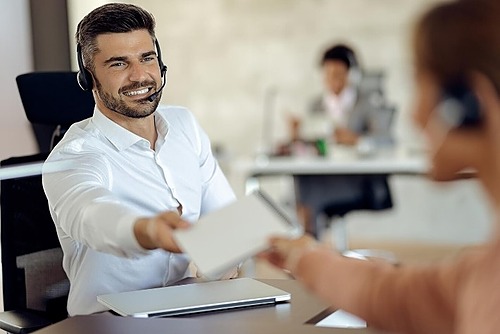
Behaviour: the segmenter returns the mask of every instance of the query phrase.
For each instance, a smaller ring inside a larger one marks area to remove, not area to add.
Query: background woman
[[[430,174],[433,179],[443,181],[455,179],[464,168],[473,168],[496,213],[500,208],[500,30],[500,2],[496,0],[463,0],[437,6],[425,14],[417,24],[414,39],[416,95],[414,118],[417,124],[424,132],[429,143],[429,151],[432,168]],[[272,250],[262,255],[275,265],[288,270],[307,287],[337,308],[343,309],[366,320],[370,326],[392,331],[408,333],[499,333],[500,319],[497,314],[500,309],[500,234],[496,223],[490,239],[479,249],[466,251],[454,261],[428,266],[409,266],[394,267],[388,264],[346,258],[319,244],[309,236],[294,240],[275,238],[271,240]],[[450,101],[458,102],[465,108],[448,108]],[[467,114],[466,122],[460,121],[463,113]],[[450,94],[459,96],[459,100],[449,98]],[[477,111],[473,100],[477,99]]]

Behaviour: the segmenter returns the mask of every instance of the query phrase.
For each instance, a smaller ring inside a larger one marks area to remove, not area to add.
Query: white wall
[[[37,148],[35,140],[31,130],[30,124],[25,115],[15,81],[17,75],[31,71],[33,67],[32,62],[31,38],[29,10],[29,0],[0,0],[0,45],[4,45],[4,51],[0,53],[1,72],[0,81],[0,99],[1,103],[0,120],[0,160],[16,155],[24,155],[36,152]]]
[[[412,140],[413,130],[409,118],[412,84],[409,38],[414,18],[428,5],[443,0],[350,0],[186,0],[134,0],[129,2],[142,6],[154,14],[157,21],[157,35],[161,44],[164,61],[168,66],[169,82],[163,94],[163,103],[185,105],[194,112],[214,142],[222,145],[234,154],[254,154],[262,138],[263,121],[270,119],[264,115],[264,96],[270,89],[276,90],[278,95],[274,104],[273,139],[278,140],[286,136],[285,122],[287,113],[302,114],[309,99],[322,88],[317,64],[322,51],[332,42],[347,41],[357,50],[362,63],[368,69],[381,69],[387,73],[387,92],[389,99],[398,106],[396,133],[403,140]],[[96,0],[83,2],[76,0],[69,0],[71,37],[77,22],[92,8],[109,1]]]
[[[70,44],[70,51],[73,56],[71,59],[72,63],[72,67],[75,71],[78,70],[76,51],[75,34],[77,25],[82,18],[93,9],[97,7],[111,1],[99,0],[88,0],[84,1],[78,0],[67,0],[68,14],[68,25]]]
[[[391,191],[393,196],[394,207],[390,210],[375,212],[359,212],[351,214],[347,217],[350,234],[353,238],[364,240],[374,239],[378,240],[421,241],[435,243],[462,244],[479,243],[489,238],[494,220],[494,216],[486,197],[476,180],[466,180],[445,184],[437,184],[418,176],[393,176],[390,180]]]
[[[222,144],[233,153],[253,154],[262,136],[264,96],[267,90],[274,89],[278,92],[273,129],[275,141],[285,136],[286,113],[301,114],[310,98],[322,88],[317,64],[322,51],[331,43],[337,41],[349,41],[358,52],[362,64],[369,69],[381,69],[387,72],[387,92],[389,97],[399,108],[396,130],[398,137],[405,141],[412,131],[409,119],[412,86],[411,82],[410,33],[414,18],[422,9],[440,0],[415,1],[411,0],[271,0],[212,0],[208,1],[192,0],[187,1],[171,0],[162,1],[148,0],[129,1],[142,6],[154,13],[157,20],[157,35],[161,43],[164,60],[169,66],[169,83],[163,98],[163,103],[182,104],[191,108],[214,141]]]

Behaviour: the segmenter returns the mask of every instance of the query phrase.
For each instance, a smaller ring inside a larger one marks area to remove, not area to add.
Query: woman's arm
[[[406,266],[396,267],[384,262],[359,260],[345,257],[328,248],[318,245],[306,236],[297,240],[275,239],[271,241],[274,250],[265,256],[271,262],[279,267],[287,269],[310,290],[336,308],[342,309],[363,318],[370,326],[391,331],[409,333],[452,333],[456,314],[457,296],[462,279],[467,273],[477,257],[477,252],[462,257],[459,261],[425,266]]]

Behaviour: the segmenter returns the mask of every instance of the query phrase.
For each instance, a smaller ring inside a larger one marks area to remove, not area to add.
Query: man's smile
[[[145,87],[137,90],[134,90],[123,92],[124,95],[129,97],[141,95],[146,94],[153,88],[149,88]]]

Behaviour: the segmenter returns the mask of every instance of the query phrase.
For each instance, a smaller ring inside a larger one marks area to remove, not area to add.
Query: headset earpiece
[[[357,59],[353,51],[349,49],[348,48],[345,52],[345,54],[349,62],[349,67],[352,68],[357,68],[359,67]]]
[[[77,58],[79,70],[77,74],[77,79],[79,86],[83,89],[81,90],[87,91],[91,90],[93,87],[93,81],[92,74],[85,68],[83,60],[83,57],[80,44],[77,44]]]
[[[471,127],[479,125],[481,121],[480,105],[477,98],[465,80],[461,79],[447,83],[443,89],[441,100],[435,111],[439,112],[439,117],[448,124],[451,128],[466,127]]]

